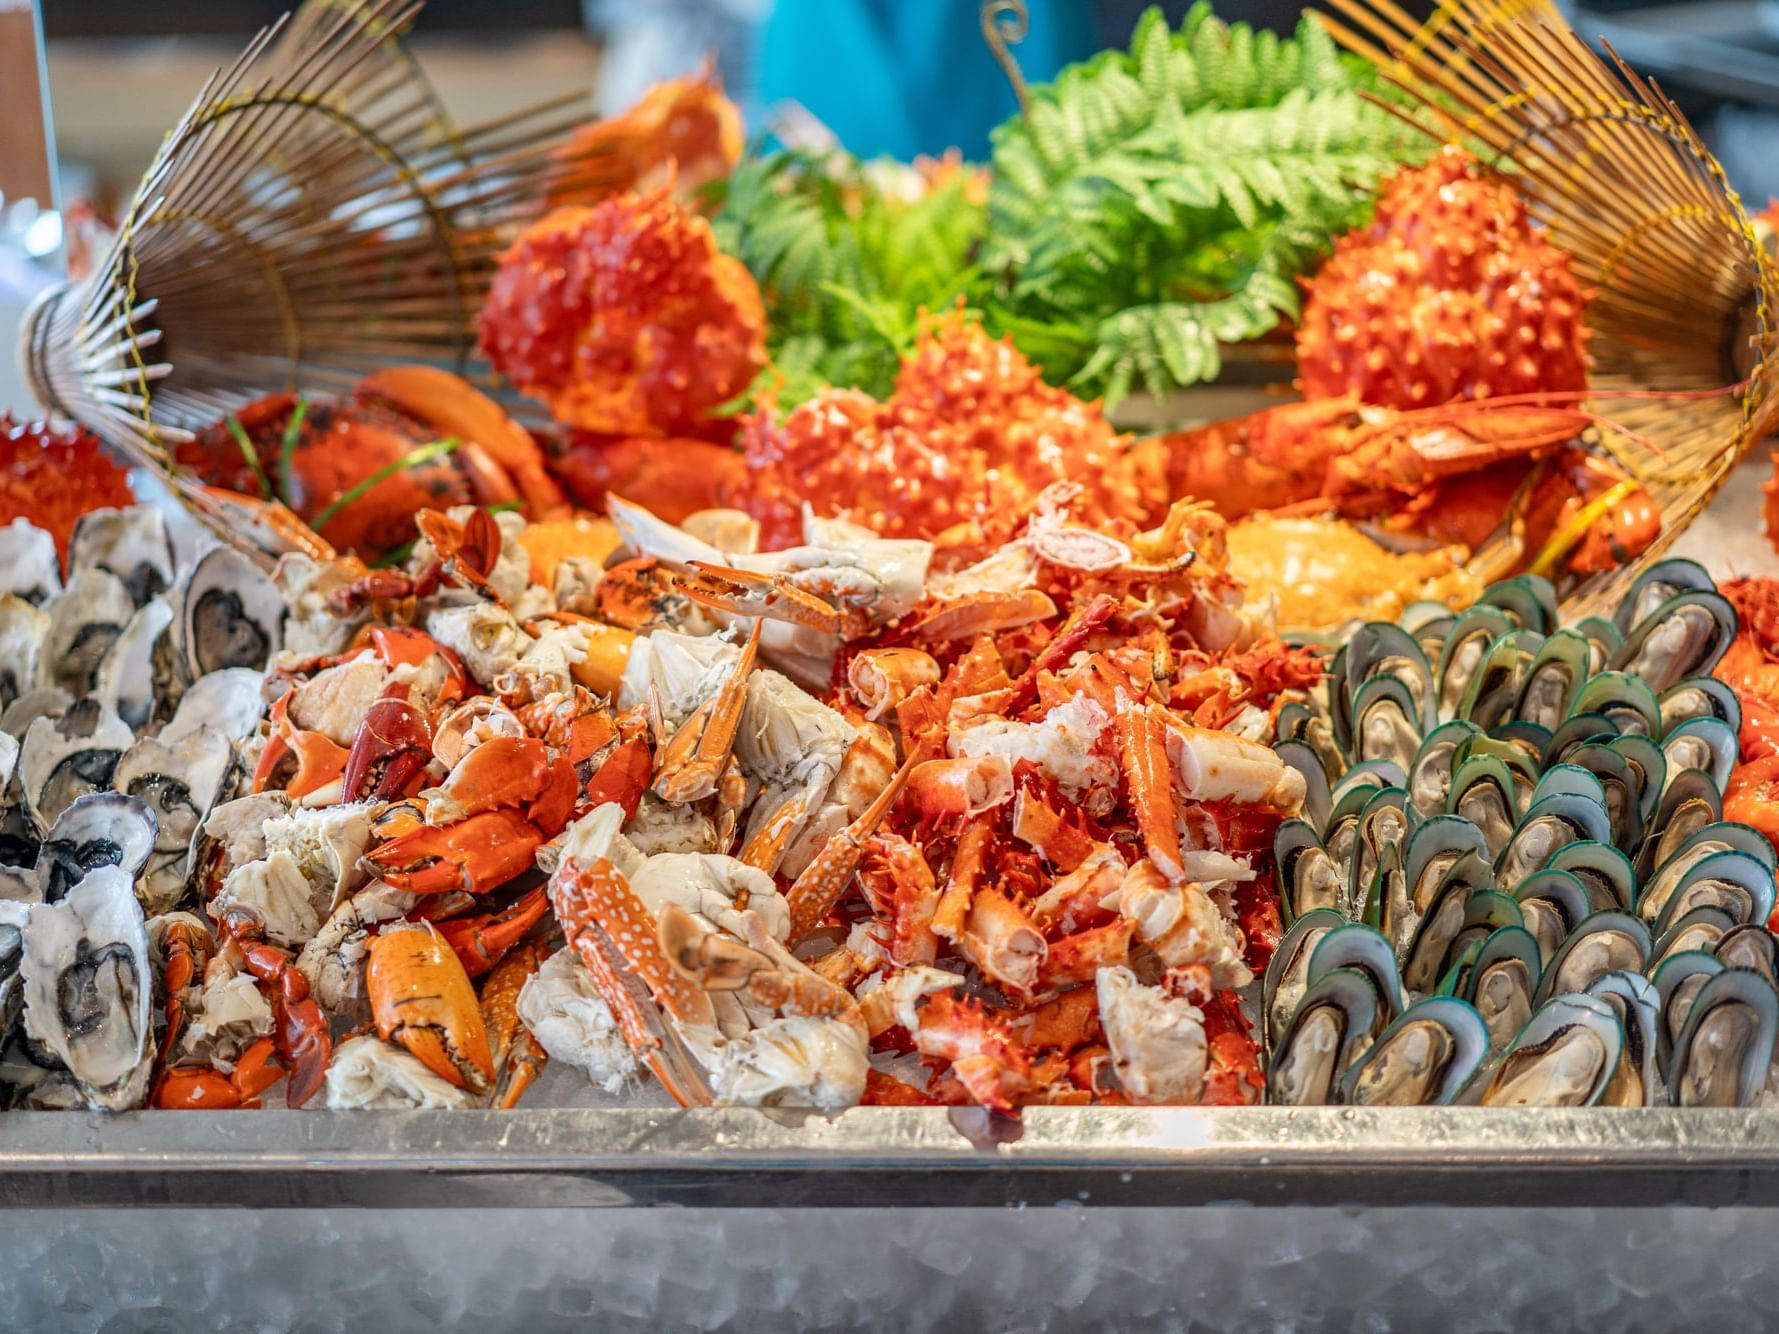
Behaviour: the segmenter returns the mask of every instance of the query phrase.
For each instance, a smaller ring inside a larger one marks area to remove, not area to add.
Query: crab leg
[[[687,596],[697,603],[734,614],[786,621],[836,635],[844,635],[848,619],[838,607],[796,585],[790,576],[743,570],[695,560],[690,562],[691,573],[681,577],[680,584]]]
[[[798,941],[823,920],[839,900],[858,868],[866,839],[876,830],[903,790],[920,758],[918,751],[909,757],[859,818],[831,837],[786,893],[791,918],[790,941]]]
[[[718,691],[694,711],[664,745],[654,786],[655,795],[673,804],[701,800],[716,791],[727,764],[746,701],[747,679],[755,663],[763,622],[756,621],[742,654]]]
[[[1184,878],[1182,851],[1175,815],[1171,768],[1168,761],[1165,725],[1151,708],[1131,705],[1118,714],[1115,724],[1117,748],[1129,791],[1129,804],[1133,809],[1151,861],[1168,880],[1177,883]]]

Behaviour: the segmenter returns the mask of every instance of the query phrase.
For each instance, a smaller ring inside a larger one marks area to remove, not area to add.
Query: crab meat
[[[1167,996],[1160,988],[1142,985],[1129,967],[1101,967],[1096,976],[1099,1018],[1120,1084],[1134,1102],[1150,1104],[1192,1104],[1198,1100],[1207,1067],[1207,1044],[1201,1011],[1184,998]]]
[[[582,1070],[591,1083],[614,1095],[639,1078],[640,1063],[624,1040],[609,1006],[598,994],[589,971],[573,948],[565,948],[550,956],[525,983],[517,1000],[518,1015],[552,1060]]]
[[[336,1049],[326,1074],[326,1105],[329,1109],[408,1110],[451,1109],[472,1106],[474,1095],[447,1082],[406,1051],[368,1035],[347,1040]]]

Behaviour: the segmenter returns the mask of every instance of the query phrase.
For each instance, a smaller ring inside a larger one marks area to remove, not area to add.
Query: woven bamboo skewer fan
[[[133,460],[158,470],[191,502],[201,498],[175,470],[167,448],[265,392],[344,390],[382,364],[422,361],[462,369],[476,348],[475,322],[501,247],[552,198],[559,201],[599,182],[599,161],[565,156],[560,141],[588,115],[579,95],[474,128],[455,129],[397,38],[422,6],[414,0],[314,0],[256,38],[234,64],[214,75],[164,142],[135,196],[112,249],[89,279],[47,293],[27,315],[20,340],[26,380],[43,405],[86,425]]]
[[[1418,121],[1437,137],[1469,147],[1509,174],[1554,243],[1572,255],[1576,275],[1593,294],[1584,314],[1592,335],[1591,408],[1624,429],[1603,431],[1603,444],[1662,506],[1663,535],[1636,565],[1590,577],[1571,591],[1564,608],[1579,616],[1610,610],[1641,566],[1654,559],[1705,506],[1743,453],[1779,422],[1779,365],[1774,346],[1779,280],[1723,172],[1673,103],[1609,52],[1610,65],[1593,55],[1547,0],[1444,0],[1432,20],[1422,26],[1390,0],[1327,0],[1343,19],[1320,16],[1334,37],[1420,101]],[[1478,567],[1497,561],[1514,538],[1502,532],[1474,554]],[[1648,390],[1706,393],[1728,386],[1736,391],[1691,399],[1629,397]]]

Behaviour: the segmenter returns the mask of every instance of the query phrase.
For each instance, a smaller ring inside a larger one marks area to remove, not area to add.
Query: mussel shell
[[[1664,735],[1678,724],[1698,717],[1714,717],[1728,725],[1732,732],[1740,732],[1743,712],[1740,700],[1731,686],[1715,677],[1701,676],[1684,679],[1660,694],[1658,699]]]
[[[1659,1069],[1666,1075],[1670,1068],[1670,1057],[1675,1041],[1683,1030],[1695,999],[1707,980],[1725,970],[1727,966],[1708,951],[1689,950],[1672,953],[1647,971],[1658,997],[1657,1053]]]
[[[1630,630],[1608,665],[1641,678],[1653,692],[1663,692],[1685,678],[1708,675],[1727,650],[1737,631],[1737,618],[1732,604],[1718,592],[1696,589],[1673,596]]]
[[[1773,872],[1755,857],[1736,849],[1712,853],[1690,864],[1678,876],[1659,909],[1654,930],[1662,933],[1675,921],[1698,906],[1715,906],[1730,915],[1738,925],[1765,924],[1774,909],[1775,891]]]
[[[1655,940],[1651,953],[1651,967],[1657,968],[1674,954],[1695,951],[1712,954],[1724,936],[1738,925],[1728,913],[1712,906],[1701,906],[1678,916]]]
[[[1394,951],[1380,932],[1370,926],[1357,923],[1347,923],[1333,929],[1316,944],[1309,963],[1307,978],[1312,987],[1324,976],[1336,970],[1353,970],[1362,973],[1370,980],[1378,1001],[1376,1032],[1398,1015],[1405,1003]]]
[[[1444,603],[1429,599],[1422,599],[1408,603],[1398,618],[1397,624],[1419,642],[1430,634],[1437,634],[1443,644],[1445,630],[1456,622],[1456,614]]]
[[[113,792],[97,792],[77,799],[60,814],[45,839],[37,867],[40,892],[45,902],[60,902],[95,869],[111,865],[127,873],[133,884],[154,850],[157,833],[155,816],[140,800]]]
[[[1306,790],[1303,806],[1303,817],[1320,833],[1325,833],[1332,809],[1332,800],[1330,779],[1321,759],[1312,747],[1302,741],[1287,741],[1274,746],[1274,752],[1285,765],[1298,771],[1304,777]]]
[[[1661,748],[1670,772],[1680,772],[1690,768],[1704,769],[1721,791],[1725,785],[1738,757],[1737,733],[1725,723],[1715,718],[1700,718],[1677,724],[1662,739]]]
[[[1429,1106],[1450,1104],[1479,1069],[1488,1052],[1488,1031],[1481,1017],[1467,1002],[1448,997],[1427,997],[1410,1006],[1387,1027],[1364,1055],[1351,1065],[1339,1083],[1339,1102],[1372,1106]]]
[[[1607,743],[1607,749],[1621,756],[1630,767],[1637,780],[1641,821],[1646,823],[1654,813],[1667,783],[1670,771],[1667,760],[1659,745],[1647,737],[1637,734],[1625,734]]]
[[[1499,637],[1487,646],[1457,706],[1456,716],[1470,721],[1487,731],[1512,718],[1528,669],[1542,645],[1542,635],[1530,629],[1517,629]]]
[[[1490,645],[1514,629],[1514,621],[1499,608],[1477,605],[1461,614],[1447,634],[1435,668],[1438,714],[1441,719],[1460,717],[1459,707]]]
[[[19,764],[19,779],[28,813],[39,831],[46,834],[55,820],[78,796],[108,789],[118,759],[135,738],[126,724],[98,700],[88,698],[77,701],[59,718],[39,718],[31,724],[22,743]]]
[[[1469,821],[1456,816],[1438,815],[1415,827],[1404,848],[1404,873],[1412,904],[1417,915],[1424,913],[1441,881],[1454,864],[1467,852],[1476,854],[1486,876],[1486,845],[1480,830]]]
[[[1698,864],[1717,854],[1733,851],[1748,856],[1765,868],[1770,879],[1774,869],[1774,851],[1764,836],[1748,826],[1728,821],[1716,821],[1694,830],[1663,856],[1652,875],[1646,876],[1635,909],[1651,924],[1660,919],[1672,895]]]
[[[1507,926],[1497,929],[1475,945],[1475,953],[1456,994],[1471,1003],[1486,1024],[1491,1052],[1503,1050],[1532,1016],[1542,975],[1542,964],[1536,940],[1523,927]]]
[[[121,580],[108,572],[88,569],[75,572],[62,593],[48,607],[50,619],[43,645],[39,679],[64,689],[77,698],[92,691],[100,664],[136,611],[135,605]]]
[[[1588,990],[1598,977],[1616,971],[1641,972],[1647,966],[1652,946],[1649,930],[1636,916],[1618,909],[1588,914],[1567,935],[1544,967],[1537,999],[1540,1003],[1560,993]]]
[[[1262,1041],[1269,1052],[1289,1021],[1308,985],[1308,972],[1314,948],[1329,931],[1347,923],[1339,913],[1330,909],[1317,909],[1299,916],[1283,934],[1274,950],[1263,978],[1262,1001]]]
[[[1494,860],[1497,885],[1503,892],[1513,892],[1521,883],[1544,867],[1559,848],[1578,842],[1607,842],[1613,834],[1604,802],[1573,791],[1553,790],[1550,794],[1534,802],[1515,827],[1507,844]],[[1587,776],[1598,794],[1599,785]],[[1586,774],[1577,768],[1573,773]]]
[[[1549,580],[1539,575],[1524,574],[1490,584],[1479,597],[1476,605],[1501,607],[1518,625],[1545,635],[1557,628],[1558,606],[1554,587]]]
[[[1274,837],[1274,863],[1277,872],[1285,921],[1289,924],[1305,914],[1320,908],[1339,909],[1345,898],[1343,870],[1329,856],[1313,829],[1305,820],[1293,819],[1281,823]]]
[[[1369,792],[1388,787],[1404,787],[1405,777],[1402,767],[1389,760],[1373,760],[1353,763],[1330,790],[1337,812],[1343,801],[1357,801],[1361,806],[1370,796],[1354,797],[1355,792]]]
[[[1478,827],[1482,834],[1490,857],[1496,856],[1509,840],[1518,818],[1518,805],[1513,775],[1505,764],[1495,756],[1477,755],[1463,761],[1454,774],[1446,805],[1446,813],[1462,816]]]
[[[0,526],[0,593],[11,594],[36,607],[42,607],[62,590],[61,564],[52,535],[21,517]]]
[[[1481,732],[1468,721],[1458,720],[1440,725],[1428,734],[1408,766],[1405,785],[1412,806],[1421,818],[1426,819],[1444,810],[1449,792],[1458,748]]]
[[[1383,760],[1392,762],[1406,771],[1423,741],[1423,731],[1419,719],[1419,705],[1408,685],[1395,675],[1373,677],[1361,686],[1353,701],[1352,737],[1349,749],[1353,759],[1359,762]]]
[[[1713,955],[1727,967],[1751,969],[1762,974],[1771,983],[1779,988],[1779,941],[1768,928],[1764,920],[1740,925],[1724,935],[1714,948]]]
[[[1779,1026],[1779,994],[1765,977],[1755,971],[1731,968],[1712,976],[1697,993],[1683,1029],[1674,1043],[1668,1062],[1668,1097],[1673,1106],[1745,1107],[1751,1105],[1765,1084]]]
[[[1516,718],[1552,731],[1571,715],[1571,706],[1591,672],[1590,647],[1585,637],[1572,630],[1563,630],[1549,636],[1529,667],[1513,712]]]
[[[1411,993],[1433,992],[1443,977],[1467,927],[1473,927],[1470,908],[1473,897],[1491,883],[1488,864],[1473,851],[1461,854],[1438,880],[1424,911],[1418,916],[1412,936],[1399,948],[1403,983]]]
[[[1587,712],[1573,714],[1554,730],[1543,757],[1543,763],[1548,766],[1566,762],[1575,749],[1587,744],[1606,744],[1620,735],[1617,724],[1603,713]]]
[[[249,558],[230,547],[218,546],[205,553],[193,568],[185,584],[180,601],[179,637],[187,678],[193,680],[227,667],[263,669],[282,646],[284,603],[276,586]]]
[[[1351,707],[1344,715],[1349,722],[1356,721],[1359,713],[1359,697],[1365,685],[1375,679],[1390,678],[1398,680],[1412,701],[1406,713],[1421,734],[1433,727],[1435,715],[1434,672],[1417,640],[1401,626],[1386,622],[1370,622],[1358,628],[1347,642],[1336,681],[1344,682],[1346,698]]]
[[[1640,881],[1647,885],[1653,874],[1666,865],[1680,848],[1703,829],[1722,822],[1723,805],[1721,792],[1708,773],[1690,768],[1671,777],[1658,803],[1656,812],[1646,824],[1643,842],[1634,859]]]
[[[1583,769],[1591,775],[1598,786],[1609,829],[1608,841],[1620,849],[1635,847],[1640,839],[1644,816],[1642,808],[1643,793],[1640,776],[1625,756],[1608,745],[1595,741],[1575,747],[1568,754],[1562,767]]]
[[[1585,683],[1575,698],[1571,716],[1594,713],[1605,716],[1617,732],[1656,736],[1661,730],[1659,702],[1651,686],[1637,677],[1618,670],[1609,670],[1593,676]]]
[[[1588,891],[1578,878],[1567,872],[1545,869],[1531,873],[1514,888],[1513,896],[1521,911],[1524,925],[1538,942],[1546,973],[1550,970],[1554,956],[1571,933],[1589,915]]]
[[[1274,1105],[1327,1105],[1337,1096],[1340,1077],[1369,1046],[1382,1026],[1378,1020],[1379,1001],[1369,974],[1338,968],[1323,975],[1309,985],[1274,1048],[1267,1075],[1267,1100]]]
[[[1566,993],[1549,999],[1538,1009],[1503,1054],[1481,1092],[1480,1101],[1485,1106],[1575,1107],[1596,1105],[1602,1097],[1624,1050],[1624,1031],[1613,1008],[1597,998]]]
[[[1613,845],[1595,841],[1585,841],[1566,845],[1556,850],[1546,864],[1549,868],[1568,872],[1576,876],[1587,890],[1591,911],[1633,910],[1637,892],[1635,871],[1629,859],[1623,851]]]
[[[1616,970],[1599,976],[1587,990],[1587,994],[1609,1005],[1617,1014],[1626,1041],[1621,1059],[1600,1101],[1605,1106],[1654,1106],[1664,1095],[1657,1058],[1660,1001],[1653,984],[1639,973]]]
[[[69,568],[72,573],[87,569],[104,570],[117,576],[127,589],[134,605],[139,608],[172,585],[175,571],[173,548],[163,513],[154,506],[143,505],[122,509],[96,509],[83,514],[76,522],[69,542]]]
[[[1272,744],[1290,740],[1306,740],[1306,730],[1317,715],[1307,703],[1299,700],[1292,700],[1281,705],[1274,720]]]
[[[1584,618],[1569,628],[1581,634],[1588,640],[1590,649],[1590,675],[1604,670],[1612,654],[1622,641],[1623,634],[1612,621],[1597,616]]]
[[[1716,591],[1716,585],[1709,573],[1697,562],[1682,558],[1669,558],[1654,563],[1643,571],[1614,611],[1614,623],[1622,636],[1628,636],[1634,628],[1674,597],[1689,591]]]
[[[152,1057],[151,1003],[153,979],[144,920],[126,872],[117,867],[101,867],[74,888],[62,903],[33,905],[26,927],[23,965],[25,1034],[67,1065],[89,1105],[102,1110],[122,1110],[139,1104],[146,1095]]]
[[[1350,893],[1369,895],[1379,870],[1379,862],[1386,848],[1393,848],[1396,854],[1397,868],[1400,872],[1400,846],[1412,829],[1412,817],[1406,806],[1406,793],[1400,788],[1391,787],[1377,790],[1366,802],[1354,826],[1354,836],[1348,864],[1347,882]]]

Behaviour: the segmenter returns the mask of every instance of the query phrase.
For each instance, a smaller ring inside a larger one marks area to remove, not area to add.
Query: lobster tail
[[[1592,411],[1623,429],[1601,428],[1601,444],[1662,506],[1662,535],[1634,564],[1591,576],[1572,589],[1565,607],[1578,616],[1610,608],[1643,564],[1657,557],[1709,500],[1746,449],[1779,422],[1779,365],[1773,333],[1779,314],[1779,281],[1722,169],[1672,102],[1609,51],[1604,61],[1589,50],[1548,0],[1448,0],[1420,27],[1391,0],[1328,0],[1341,17],[1319,16],[1336,40],[1369,60],[1421,105],[1397,109],[1436,137],[1468,148],[1511,179],[1552,241],[1568,253],[1589,299]],[[1511,525],[1474,554],[1478,565],[1493,564],[1515,539]],[[1652,389],[1693,396],[1668,399],[1632,395]]]

